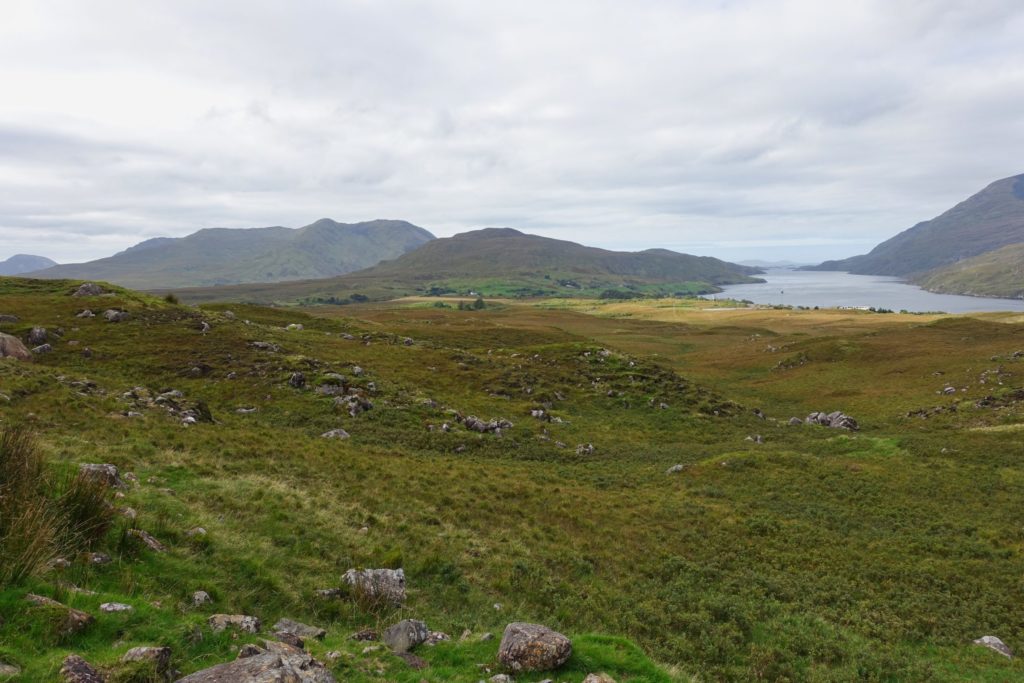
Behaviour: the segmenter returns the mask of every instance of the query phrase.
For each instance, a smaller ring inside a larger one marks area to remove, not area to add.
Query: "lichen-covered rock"
[[[93,479],[114,488],[121,488],[125,487],[124,482],[119,475],[119,470],[115,465],[111,464],[84,463],[79,465],[79,470],[80,476]]]
[[[274,630],[293,634],[303,638],[311,638],[321,640],[326,636],[326,631],[321,628],[309,625],[286,618],[283,618],[273,625]]]
[[[17,360],[30,360],[32,356],[27,347],[17,338],[8,334],[0,333],[0,358],[13,358]]]
[[[1013,658],[1013,652],[1001,639],[995,636],[987,635],[973,641],[974,644],[986,647],[1008,658]]]
[[[198,590],[192,594],[192,603],[193,607],[198,607],[212,602],[211,596],[206,591]]]
[[[572,654],[571,641],[565,636],[542,625],[518,622],[507,624],[499,647],[498,658],[503,665],[514,672],[544,671],[556,669],[564,664]]]
[[[39,345],[32,348],[32,353],[36,355],[40,355],[49,353],[53,351],[52,345],[48,343],[43,344]]]
[[[177,683],[336,683],[336,680],[327,668],[308,654],[282,654],[271,652],[267,652],[242,658],[197,672],[178,680]]]
[[[257,633],[261,627],[261,621],[257,617],[244,615],[215,614],[208,618],[208,623],[213,631],[218,632],[231,628],[250,633]]]
[[[46,343],[48,340],[48,332],[46,328],[38,326],[33,326],[28,335],[28,342],[33,345],[40,345]]]
[[[100,611],[107,613],[115,613],[133,611],[133,606],[124,603],[112,602],[107,602],[100,605]]]
[[[62,679],[67,683],[104,683],[105,679],[102,675],[78,655],[70,654],[64,660],[60,672]]]
[[[346,572],[343,578],[354,589],[354,593],[359,600],[373,604],[386,603],[400,606],[404,604],[406,597],[405,575],[403,569],[383,569],[351,569]]]
[[[417,620],[406,619],[395,624],[386,630],[382,635],[382,641],[396,653],[405,653],[423,643],[429,638],[430,632],[425,623]]]
[[[155,666],[157,673],[165,673],[170,665],[171,651],[170,647],[162,647],[142,646],[130,649],[121,659],[122,663],[139,662],[152,662]]]
[[[350,434],[345,430],[341,428],[337,428],[328,431],[321,434],[321,438],[332,439],[346,439],[350,438]]]
[[[55,600],[31,593],[26,595],[26,600],[37,607],[52,610],[59,618],[58,632],[62,636],[66,636],[76,634],[82,631],[95,621],[94,617],[86,612],[69,607]]]
[[[616,683],[615,679],[604,673],[590,673],[583,681],[583,683]]]

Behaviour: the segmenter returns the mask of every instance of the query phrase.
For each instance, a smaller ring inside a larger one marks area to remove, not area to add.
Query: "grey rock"
[[[417,620],[405,619],[387,629],[382,635],[382,640],[393,652],[398,653],[406,652],[425,642],[429,638],[430,632],[425,623]]]
[[[503,665],[514,672],[527,672],[553,670],[561,666],[568,660],[572,653],[571,641],[565,636],[542,625],[518,622],[513,622],[506,627],[499,647],[498,658]]]
[[[84,463],[79,465],[79,476],[97,481],[113,488],[124,488],[125,484],[119,475],[119,471],[116,465],[106,463]]]
[[[31,328],[27,338],[29,343],[33,345],[40,345],[46,343],[48,340],[48,335],[47,328],[36,326]]]
[[[209,668],[179,679],[176,683],[336,683],[336,679],[325,666],[306,653],[283,654],[272,652],[264,652]]]
[[[105,290],[99,285],[89,282],[91,283],[85,283],[78,287],[76,291],[71,295],[74,297],[81,297],[98,296],[104,294]]]
[[[115,309],[109,309],[103,312],[103,316],[106,321],[110,323],[118,323],[127,320],[129,316],[128,312]]]
[[[0,662],[0,677],[8,677],[17,675],[21,672],[20,668],[14,665],[1,661]]]
[[[680,473],[686,468],[681,464],[676,464],[666,470],[666,474],[676,474]]]
[[[433,647],[442,642],[449,641],[451,640],[451,636],[443,632],[437,631],[430,631],[428,637],[424,642],[424,645]]]
[[[488,679],[489,683],[514,683],[514,678],[507,674],[498,674],[493,676]]]
[[[293,323],[286,326],[285,330],[292,331],[300,331],[304,330],[304,326],[301,324],[297,324]]]
[[[133,607],[127,604],[115,602],[107,602],[101,604],[99,608],[101,612],[108,613],[116,613],[133,611]]]
[[[105,679],[101,674],[78,655],[71,654],[64,659],[60,670],[60,674],[65,683],[104,683]]]
[[[583,681],[583,683],[617,683],[610,675],[603,673],[590,673]]]
[[[78,318],[91,318],[95,317],[95,313],[89,309],[85,309],[75,315]]]
[[[198,590],[193,593],[192,598],[192,603],[193,607],[199,607],[206,604],[212,603],[212,598],[206,591]]]
[[[265,653],[265,650],[252,643],[241,646],[237,655],[237,659],[242,659],[258,655]]]
[[[303,638],[311,638],[321,640],[326,636],[326,631],[321,628],[309,625],[286,618],[283,618],[273,625],[274,630],[293,634]]]
[[[7,323],[14,323],[19,322],[20,318],[18,316],[10,314],[0,314],[0,324]]]
[[[130,536],[138,539],[150,549],[161,553],[166,552],[166,547],[149,533],[141,529],[129,529],[127,533]]]
[[[131,649],[122,656],[121,661],[125,663],[134,662],[150,662],[154,663],[157,673],[165,673],[169,666],[172,652],[170,647],[162,647],[142,646]]]
[[[46,343],[32,348],[32,353],[38,355],[49,353],[53,351],[52,344]]]
[[[294,372],[290,377],[288,382],[291,387],[296,388],[300,388],[304,387],[306,383],[306,379],[304,373],[300,372]]]
[[[345,430],[341,428],[336,428],[321,434],[321,438],[334,439],[346,439],[350,438],[350,434]]]
[[[585,444],[581,444],[577,445],[575,453],[580,456],[587,456],[592,455],[595,451],[595,447],[590,443]]]
[[[0,333],[0,358],[10,357],[19,360],[29,360],[33,357],[25,345],[20,340],[13,336],[4,333]]]
[[[91,552],[86,554],[83,556],[87,564],[96,565],[104,565],[112,562],[112,558],[107,554],[100,552]]]
[[[986,647],[1008,658],[1013,658],[1013,652],[1001,639],[995,636],[987,635],[973,641],[974,644]]]
[[[373,604],[390,604],[396,606],[400,606],[404,604],[406,597],[406,590],[405,577],[403,569],[351,569],[346,572],[343,578],[346,583],[353,587],[353,591],[358,599]]]
[[[797,417],[791,417],[788,423],[791,426],[800,426],[804,424],[804,421]]]
[[[231,628],[250,633],[257,633],[261,627],[261,621],[256,617],[244,615],[215,614],[208,618],[208,623],[213,631],[218,632]]]
[[[79,633],[84,630],[94,622],[95,618],[86,612],[69,607],[49,598],[29,593],[25,597],[28,602],[35,606],[62,612],[63,616],[61,623],[58,627],[58,631],[61,636],[69,636]]]

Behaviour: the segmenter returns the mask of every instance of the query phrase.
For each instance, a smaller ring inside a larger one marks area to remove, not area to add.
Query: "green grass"
[[[170,645],[174,666],[186,673],[233,658],[243,639],[214,635],[202,624],[213,612],[254,613],[268,627],[283,615],[328,628],[325,642],[309,644],[315,656],[343,652],[332,666],[340,681],[480,681],[479,663],[495,667],[496,642],[457,641],[462,631],[499,633],[513,619],[543,622],[572,636],[577,653],[564,671],[517,680],[580,680],[591,671],[606,671],[618,680],[1003,681],[1022,677],[1022,665],[969,643],[987,633],[1024,648],[1020,507],[1024,496],[1024,451],[1015,432],[975,428],[1023,422],[1019,406],[977,410],[971,401],[992,392],[979,373],[1002,364],[1004,386],[1019,386],[1021,325],[964,318],[930,324],[928,319],[829,312],[721,311],[638,302],[548,307],[514,304],[476,312],[396,305],[279,309],[234,305],[199,310],[122,292],[103,301],[133,312],[125,324],[72,318],[86,302],[67,297],[69,285],[2,279],[3,309],[22,318],[2,330],[22,335],[33,325],[66,328],[54,351],[30,364],[0,361],[0,420],[29,425],[58,473],[82,462],[111,462],[141,479],[116,503],[139,511],[137,523],[171,548],[161,555],[122,541],[122,521],[101,544],[114,563],[41,574],[0,591],[0,658],[24,667],[23,680],[49,680],[71,650],[109,669],[134,645]],[[367,613],[349,600],[321,601],[313,591],[339,585],[343,571],[360,566],[402,566],[411,594],[404,609]],[[432,665],[422,672],[346,638],[351,632],[421,618],[457,642],[416,651]],[[124,391],[174,388],[209,406],[216,422],[185,427],[159,407],[125,419]],[[46,636],[46,619],[20,608],[26,591],[53,596],[98,615],[96,625],[64,642]],[[326,372],[342,373],[370,392],[375,408],[354,418],[336,409],[331,398],[287,385],[296,370],[314,386]],[[843,408],[864,424],[857,434],[784,424],[791,414]],[[502,437],[426,429],[454,418],[448,409],[516,423]],[[909,408],[957,401],[961,409],[925,420],[903,417]],[[811,362],[785,371],[772,371],[781,357],[802,351]],[[136,606],[128,615],[100,615],[98,604],[115,600]],[[951,399],[934,393],[953,377],[970,391]],[[214,605],[193,609],[188,598],[199,588],[212,594]],[[340,425],[353,435],[347,441],[321,440],[318,434]],[[536,420],[528,412],[544,405],[561,423]],[[254,350],[251,340],[277,343],[281,353]],[[98,386],[86,396],[72,382],[85,378]],[[197,524],[210,532],[202,541],[186,537]],[[575,454],[582,442],[596,445],[593,455]],[[98,592],[93,596],[70,592],[65,583]],[[679,475],[664,474],[676,462],[688,467]]]

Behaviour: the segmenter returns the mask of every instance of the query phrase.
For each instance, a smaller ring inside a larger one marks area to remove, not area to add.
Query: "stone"
[[[345,430],[341,428],[337,428],[328,431],[321,434],[321,438],[332,439],[346,439],[350,438],[350,434]]]
[[[62,613],[62,620],[58,630],[61,636],[67,636],[79,633],[84,630],[95,621],[94,617],[86,612],[69,607],[55,600],[34,594],[28,593],[25,599],[36,607],[49,609]]]
[[[858,423],[851,417],[839,411],[835,411],[831,413],[813,412],[807,417],[806,422],[810,424],[815,424],[828,427],[835,429],[845,429],[851,431],[857,431],[859,427]]]
[[[616,683],[616,681],[610,676],[604,673],[590,673],[583,681],[583,683]]]
[[[498,658],[503,665],[514,672],[531,672],[557,669],[567,661],[572,653],[571,641],[565,636],[542,625],[519,622],[514,622],[507,625],[499,647]]]
[[[321,640],[326,636],[326,631],[321,628],[309,625],[286,618],[282,618],[275,623],[273,627],[275,631],[280,631],[294,634],[303,638],[311,638]]]
[[[430,631],[428,637],[423,644],[431,647],[436,646],[439,642],[451,641],[451,636],[443,632],[437,631]]]
[[[27,338],[29,343],[33,345],[40,345],[46,343],[48,339],[48,333],[46,328],[37,326],[33,326],[30,331]]]
[[[208,620],[208,624],[213,631],[218,632],[223,631],[228,628],[236,629],[244,632],[253,633],[257,633],[261,627],[261,621],[256,617],[245,615],[213,614]]]
[[[94,283],[88,282],[78,287],[72,294],[73,297],[79,297],[98,296],[104,294],[105,290],[100,286]]]
[[[177,683],[234,683],[336,683],[336,679],[324,665],[306,653],[285,654],[270,652],[263,652],[199,671],[178,680]]]
[[[363,642],[370,641],[374,641],[378,639],[378,633],[373,629],[367,628],[359,631],[353,634],[349,637],[350,639]]]
[[[356,597],[360,600],[373,604],[385,603],[400,606],[404,604],[406,597],[405,575],[403,569],[388,569],[351,569],[346,572],[343,578],[346,583],[353,587]]]
[[[293,372],[288,381],[289,385],[295,388],[300,388],[304,387],[306,383],[306,379],[304,373],[300,372]]]
[[[105,679],[101,674],[78,655],[71,654],[64,659],[60,670],[60,674],[63,680],[67,683],[104,683]]]
[[[428,640],[430,632],[425,623],[417,620],[405,619],[388,628],[382,635],[383,642],[395,653],[407,652]]]
[[[973,641],[974,644],[986,647],[1008,658],[1013,658],[1013,652],[1001,639],[995,636],[987,635]]]
[[[276,344],[270,342],[260,341],[249,342],[250,347],[261,351],[276,352],[280,352],[280,347]]]
[[[9,677],[18,675],[21,671],[20,667],[1,661],[0,662],[0,677]]]
[[[206,529],[202,527],[197,526],[190,529],[186,532],[186,536],[189,538],[205,537],[208,533]]]
[[[268,651],[276,651],[270,647],[271,643],[278,644],[282,643],[286,645],[290,648],[294,648],[301,651],[305,646],[305,642],[303,638],[296,634],[286,631],[275,631],[274,636],[280,642],[276,643],[273,641],[266,641],[268,646]]]
[[[112,558],[107,554],[100,552],[92,552],[88,553],[85,553],[83,557],[87,564],[96,565],[104,565],[112,562]]]
[[[301,324],[293,324],[286,325],[286,330],[291,331],[302,331],[305,327]]]
[[[57,557],[50,561],[48,564],[49,567],[55,569],[66,569],[71,566],[71,562],[65,558],[61,557]]]
[[[0,333],[0,358],[13,358],[17,360],[30,360],[32,356],[28,349],[20,340],[13,336],[5,333]]]
[[[788,423],[791,426],[800,426],[804,424],[803,420],[797,417],[791,417]]]
[[[681,464],[676,464],[666,470],[666,474],[676,474],[680,473],[686,468]]]
[[[38,355],[49,353],[53,351],[52,344],[46,343],[32,348],[32,353]]]
[[[191,599],[193,607],[199,607],[206,604],[212,603],[212,597],[205,591],[199,590],[194,592]]]
[[[150,662],[154,663],[157,673],[165,673],[169,667],[171,656],[171,648],[167,647],[163,647],[142,646],[132,648],[122,656],[121,660],[123,663],[136,662]]]
[[[576,455],[582,456],[586,456],[591,455],[595,452],[595,448],[592,443],[583,444],[577,445],[576,450]]]
[[[514,683],[514,678],[507,674],[498,674],[493,676],[488,679],[489,683]]]
[[[95,480],[113,488],[125,488],[125,483],[121,478],[117,467],[112,464],[84,463],[79,465],[79,476]]]
[[[143,542],[149,549],[161,553],[166,552],[166,547],[151,535],[147,532],[141,529],[129,529],[127,533],[132,537],[137,538]]]
[[[18,316],[10,314],[0,314],[0,324],[5,323],[15,323],[19,322],[20,318]]]
[[[92,310],[88,309],[84,309],[75,315],[78,318],[93,318],[96,314]]]
[[[255,644],[251,644],[242,645],[237,655],[237,659],[241,659],[262,654],[266,651]]]
[[[100,605],[100,611],[106,613],[115,613],[132,611],[133,607],[127,604],[115,602],[107,602]]]
[[[103,312],[103,316],[106,321],[110,323],[118,323],[127,320],[130,315],[125,311],[114,309],[109,309]]]

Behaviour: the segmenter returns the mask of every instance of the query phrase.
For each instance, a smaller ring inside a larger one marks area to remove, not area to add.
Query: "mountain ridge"
[[[3,261],[0,261],[0,274],[5,276],[18,275],[57,265],[57,262],[47,257],[27,254],[16,254]]]

